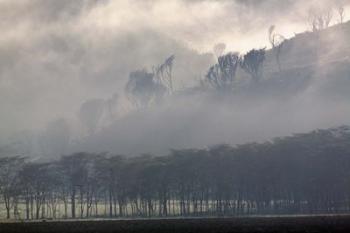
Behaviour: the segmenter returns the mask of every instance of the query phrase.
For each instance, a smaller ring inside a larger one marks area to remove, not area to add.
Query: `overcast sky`
[[[160,62],[170,54],[179,54],[178,64],[188,64],[189,60],[199,62],[184,70],[176,69],[185,81],[184,86],[189,78],[198,79],[209,62],[205,54],[212,51],[213,46],[218,43],[226,43],[227,50],[244,52],[249,49],[268,46],[267,30],[270,25],[276,25],[276,30],[288,38],[299,32],[309,30],[308,15],[310,8],[327,8],[331,5],[336,6],[341,2],[347,6],[350,1],[319,0],[197,0],[33,0],[0,0],[0,123],[1,140],[15,132],[23,130],[35,130],[45,128],[47,123],[54,119],[63,117],[72,119],[76,116],[81,104],[89,98],[105,98],[123,90],[129,72],[140,67],[149,67]]]

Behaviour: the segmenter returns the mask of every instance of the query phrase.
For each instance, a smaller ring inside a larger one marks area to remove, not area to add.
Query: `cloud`
[[[176,56],[174,71],[177,88],[181,89],[185,86],[193,86],[213,62],[214,57],[209,54],[216,43],[225,43],[228,50],[244,52],[251,48],[267,46],[267,28],[272,24],[276,24],[278,32],[288,37],[307,28],[307,13],[309,8],[316,5],[325,6],[335,1],[271,0],[260,1],[254,0],[194,0],[190,1],[180,0],[148,0],[144,1],[132,0],[24,0],[20,1],[0,0],[0,27],[2,34],[0,38],[0,140],[22,130],[44,130],[47,123],[63,117],[75,122],[81,104],[90,99],[105,99],[117,92],[122,94],[129,72],[142,68],[149,68],[160,63],[172,53]]]

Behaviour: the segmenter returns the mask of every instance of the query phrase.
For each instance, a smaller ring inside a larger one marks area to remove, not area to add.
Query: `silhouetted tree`
[[[233,147],[229,145],[219,145],[204,149],[172,150],[169,155],[159,157],[148,155],[134,157],[114,156],[103,154],[78,153],[62,157],[59,161],[45,162],[27,162],[21,157],[8,157],[0,159],[0,190],[3,203],[0,203],[0,211],[6,210],[7,218],[17,217],[23,204],[26,219],[73,217],[150,217],[181,216],[228,216],[248,214],[300,214],[323,213],[350,213],[349,186],[350,178],[350,127],[344,126],[338,128],[322,130],[275,139],[269,142],[244,144]],[[64,213],[59,212],[63,203]],[[71,209],[69,216],[67,208]]]
[[[329,8],[327,9],[320,10],[318,9],[310,9],[309,12],[309,22],[311,25],[313,33],[314,32],[328,28],[332,20],[333,16],[333,8]]]
[[[342,24],[343,24],[345,16],[345,11],[344,6],[338,6],[337,11],[339,18],[339,23]]]
[[[269,41],[272,47],[273,51],[275,55],[276,61],[278,68],[279,72],[281,72],[281,66],[280,57],[284,43],[285,38],[282,35],[278,34],[275,33],[275,27],[273,24],[269,29],[268,34],[269,32]]]
[[[173,65],[175,57],[176,56],[172,55],[166,59],[163,63],[154,68],[154,73],[156,81],[160,84],[166,87],[169,92],[171,93],[174,91],[173,82],[173,77],[172,73]]]
[[[69,190],[70,195],[71,207],[71,218],[77,218],[76,212],[77,204],[76,206],[77,195],[80,194],[80,205],[81,203],[80,210],[81,210],[80,214],[82,215],[83,210],[82,201],[82,195],[84,195],[83,191],[85,187],[87,182],[88,172],[88,166],[91,155],[86,153],[79,153],[68,156],[63,156],[59,162],[59,165],[63,172],[64,176],[63,178]]]
[[[170,94],[174,91],[173,81],[173,77],[172,72],[175,56],[172,55],[164,61],[164,63],[154,67],[152,72],[148,72],[146,69],[140,70],[135,71],[130,73],[128,81],[125,88],[126,93],[128,97],[135,106],[139,108],[143,108],[148,106],[154,103],[160,102],[167,93]]]
[[[128,96],[131,101],[139,108],[147,107],[152,103],[159,101],[163,97],[167,90],[165,86],[161,83],[156,80],[154,73],[150,73],[145,70],[139,70],[130,73],[128,82],[125,89]]]
[[[254,49],[250,51],[246,54],[243,57],[240,64],[243,70],[250,74],[254,82],[258,82],[261,79],[262,75],[263,68],[263,64],[265,60],[265,48],[263,49],[257,49],[259,50]]]
[[[15,156],[17,157],[10,157],[0,158],[0,192],[3,198],[6,211],[6,217],[8,220],[11,216],[10,213],[11,209],[15,208],[14,215],[17,215],[16,210],[16,206],[18,203],[18,197],[21,193],[20,180],[18,174],[24,164],[24,158]]]
[[[232,90],[236,75],[237,68],[239,64],[239,58],[238,54],[233,53],[229,53],[227,54],[219,57],[218,59],[218,63],[212,66],[207,73],[205,77],[205,81],[211,85],[211,86],[217,90],[223,91],[227,91]]]

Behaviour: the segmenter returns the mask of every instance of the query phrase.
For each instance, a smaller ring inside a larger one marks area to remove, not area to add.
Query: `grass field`
[[[303,233],[346,233],[350,232],[350,215],[328,215],[326,216],[294,216],[274,217],[270,216],[262,217],[221,218],[194,218],[182,219],[178,218],[168,219],[108,220],[86,220],[80,221],[76,220],[62,221],[12,222],[0,223],[0,232],[17,233],[27,232],[28,233],[96,233],[120,233],[138,233],[200,233],[204,232],[217,233],[239,233],[258,232],[265,233],[270,232],[279,233],[277,232],[292,233],[300,232]]]

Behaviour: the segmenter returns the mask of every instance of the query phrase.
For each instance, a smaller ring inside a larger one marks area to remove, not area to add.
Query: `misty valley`
[[[79,0],[75,1],[31,0],[20,2],[1,0],[0,5],[0,26],[3,35],[0,44],[0,232],[175,232],[210,232],[214,233],[249,232],[350,232],[350,27],[350,2],[346,0],[284,0],[168,0]]]

